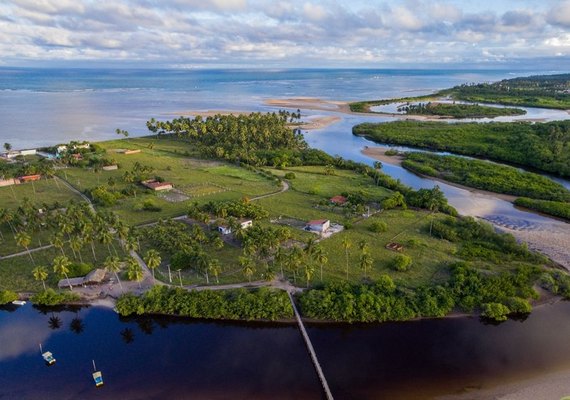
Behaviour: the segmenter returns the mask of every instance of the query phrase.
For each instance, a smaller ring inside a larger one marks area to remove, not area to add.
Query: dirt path
[[[288,189],[289,191],[290,186],[288,182],[284,180],[281,181],[282,186],[281,190],[271,193],[254,197],[249,200],[252,201],[253,201],[269,197],[277,195],[287,191]]]

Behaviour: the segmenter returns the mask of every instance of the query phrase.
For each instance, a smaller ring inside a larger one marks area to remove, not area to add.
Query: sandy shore
[[[388,156],[384,154],[389,148],[379,146],[375,147],[368,147],[362,150],[362,154],[368,156],[385,163],[394,165],[401,166],[404,159],[404,156]],[[516,200],[517,196],[492,192],[473,188],[456,183],[447,181],[436,177],[429,176],[428,178],[452,186],[475,193],[492,196],[509,202],[513,202]]]
[[[268,99],[264,101],[266,105],[289,108],[300,109],[304,109],[350,113],[348,102],[338,101],[330,101],[316,98],[300,97],[301,98],[281,99]]]
[[[517,382],[502,384],[493,388],[484,388],[477,390],[470,390],[464,394],[442,396],[437,398],[439,400],[536,400],[549,399],[558,400],[566,396],[570,396],[570,370],[565,370],[538,377],[530,378]]]
[[[302,130],[312,130],[323,129],[335,123],[339,122],[342,118],[335,116],[316,116],[310,118],[307,122],[303,122],[299,125],[293,124],[292,127],[297,127]]]

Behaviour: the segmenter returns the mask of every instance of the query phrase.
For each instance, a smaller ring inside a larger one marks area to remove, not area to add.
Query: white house
[[[305,228],[306,230],[320,233],[324,233],[326,231],[330,228],[330,220],[322,219],[320,220],[314,220],[310,221],[307,223]]]
[[[245,220],[240,220],[240,225],[241,229],[246,229],[252,226],[253,222],[251,219],[243,219]]]
[[[219,225],[217,229],[222,235],[226,235],[231,234],[232,231],[231,228],[228,226]]]

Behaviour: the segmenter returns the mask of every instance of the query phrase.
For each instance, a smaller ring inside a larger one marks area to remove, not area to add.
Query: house
[[[157,191],[167,190],[171,190],[173,187],[172,183],[168,182],[159,182],[155,180],[147,180],[141,182],[142,185],[152,190]]]
[[[232,231],[230,227],[229,226],[221,225],[216,229],[223,235],[226,235],[231,234]]]
[[[106,277],[106,271],[103,269],[94,269],[85,276],[81,277],[67,279],[63,279],[58,282],[58,288],[65,288],[71,285],[72,287],[77,286],[89,285],[102,283]]]
[[[137,150],[124,150],[123,154],[127,155],[141,153],[141,150],[139,149],[135,149]]]
[[[20,155],[24,156],[29,155],[36,155],[37,151],[36,149],[24,149],[26,150],[21,150],[19,151]]]
[[[347,198],[346,197],[341,195],[339,195],[332,197],[329,201],[333,204],[342,206],[343,205],[347,202]]]
[[[104,171],[108,171],[117,170],[118,169],[118,165],[114,164],[116,165],[107,165],[102,167],[102,168]]]
[[[251,219],[242,219],[244,220],[240,220],[240,225],[241,229],[246,229],[252,226],[253,222]]]
[[[320,220],[313,220],[308,222],[305,227],[305,230],[321,233],[323,233],[330,228],[330,220],[322,219]]]
[[[22,176],[18,178],[21,183],[35,181],[37,181],[41,179],[41,175],[40,174],[37,174],[33,175],[28,175]]]

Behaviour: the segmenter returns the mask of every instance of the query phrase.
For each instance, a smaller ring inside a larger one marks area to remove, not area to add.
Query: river
[[[289,324],[211,322],[168,318],[141,317],[122,319],[110,309],[95,307],[45,313],[28,305],[11,311],[0,309],[0,399],[30,399],[227,399],[229,393],[233,399],[320,399],[322,394],[317,377],[296,326]],[[379,399],[402,400],[471,393],[475,399],[478,391],[556,371],[570,371],[570,347],[566,344],[570,331],[570,303],[562,302],[537,308],[525,321],[510,320],[499,325],[485,325],[475,317],[424,320],[401,323],[338,325],[308,325],[308,331],[335,399]],[[91,376],[93,358],[103,374],[105,386],[95,389]],[[57,363],[49,367],[44,364],[38,348],[39,343],[54,354]],[[557,390],[570,395],[570,380]],[[54,316],[61,324],[54,328]]]
[[[231,399],[319,399],[323,394],[298,330],[294,325],[210,322],[146,317],[122,320],[111,310],[93,307],[78,310],[43,313],[29,306],[0,310],[0,398],[11,399],[164,399],[226,399],[231,392]],[[187,110],[208,109],[275,109],[263,105],[264,98],[308,96],[344,100],[419,95],[461,83],[499,79],[515,75],[506,71],[280,71],[272,72],[228,71],[167,72],[161,71],[44,71],[3,68],[0,83],[0,115],[4,124],[0,139],[21,148],[59,143],[73,139],[101,140],[115,138],[114,128],[128,129],[134,135],[145,134],[144,122],[151,116],[165,119]],[[524,321],[510,320],[497,326],[483,324],[475,317],[364,325],[309,325],[308,331],[336,399],[395,399],[426,398],[467,393],[468,398],[479,398],[482,390],[508,382],[518,382],[560,371],[570,376],[570,346],[566,345],[570,330],[570,303],[563,302],[538,308]],[[460,213],[484,218],[517,235],[531,234],[530,241],[545,239],[567,257],[569,247],[559,244],[570,237],[569,224],[517,209],[508,202],[419,177],[396,166],[386,164],[383,170],[413,188],[440,186]],[[311,146],[354,160],[373,163],[359,151],[365,146],[375,144],[351,134],[352,126],[360,122],[393,120],[382,116],[362,116],[302,110],[308,116],[334,114],[343,117],[339,123],[304,135]],[[96,390],[91,379],[91,359],[95,359],[106,381],[105,387]],[[44,366],[37,347],[40,342],[59,359],[54,367]],[[570,393],[570,382],[555,389],[556,399]],[[52,317],[58,317],[62,325],[57,328],[49,326]]]

